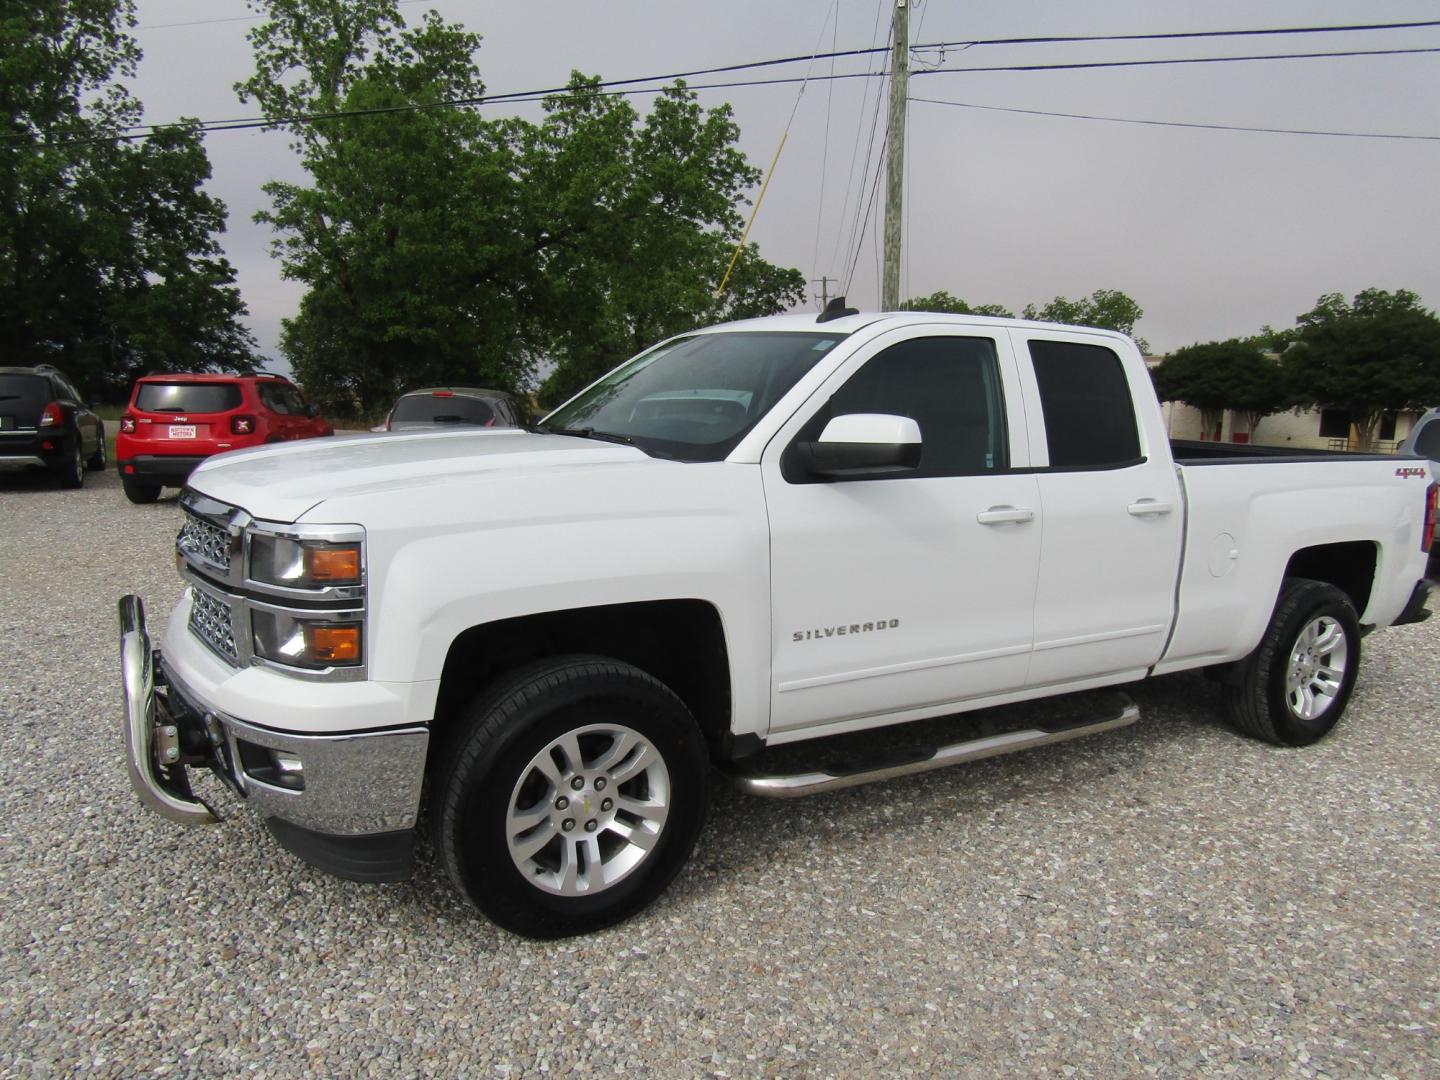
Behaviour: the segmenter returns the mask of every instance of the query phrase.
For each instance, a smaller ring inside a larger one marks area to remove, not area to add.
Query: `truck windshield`
[[[846,336],[842,334],[737,331],[696,335],[668,342],[626,363],[541,422],[544,429],[618,438],[656,456],[691,462],[722,460],[796,381]]]

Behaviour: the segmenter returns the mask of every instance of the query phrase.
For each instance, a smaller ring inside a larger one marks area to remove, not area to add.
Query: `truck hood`
[[[662,465],[633,447],[576,437],[532,433],[516,429],[469,430],[406,432],[312,439],[219,454],[205,461],[189,478],[190,488],[230,504],[240,506],[256,517],[276,521],[294,522],[329,499],[469,479],[482,479],[487,475],[650,463]]]

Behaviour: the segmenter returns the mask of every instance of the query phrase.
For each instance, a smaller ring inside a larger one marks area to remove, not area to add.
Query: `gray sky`
[[[1440,143],[1213,131],[1094,122],[911,102],[908,131],[904,296],[945,289],[968,300],[1010,306],[1118,287],[1146,311],[1136,331],[1158,351],[1290,324],[1323,293],[1408,287],[1440,307]],[[560,0],[520,5],[457,0],[408,0],[400,9],[412,20],[429,8],[485,36],[477,61],[490,93],[563,85],[572,69],[616,79],[885,43],[892,0],[670,0]],[[912,79],[910,95],[979,105],[1209,124],[1440,135],[1440,53],[1416,55],[1028,73],[938,73]],[[879,79],[809,83],[751,236],[767,259],[817,277],[845,278],[854,260],[849,302],[872,311],[879,303],[875,214],[863,244],[850,239]],[[980,38],[1331,25],[1440,19],[1438,0],[1207,0],[922,0],[911,14],[911,38],[917,44]],[[215,119],[255,115],[231,90],[252,68],[245,32],[256,24],[242,0],[137,0],[143,63],[133,85],[151,123],[187,116]],[[230,209],[225,243],[263,351],[276,357],[280,320],[296,310],[303,288],[281,279],[267,230],[250,219],[266,202],[259,185],[271,178],[304,180],[283,134],[238,131],[207,136],[215,192]],[[1440,46],[1437,29],[1170,42],[991,46],[945,52],[944,67]],[[701,91],[701,103],[733,105],[745,153],[761,168],[768,166],[796,102],[796,85]],[[729,78],[805,74],[800,65]],[[942,60],[933,50],[915,57],[915,71]],[[510,108],[536,119],[538,105]],[[863,71],[864,60],[835,68]]]

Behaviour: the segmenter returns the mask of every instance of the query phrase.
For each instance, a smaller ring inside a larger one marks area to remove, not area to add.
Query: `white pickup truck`
[[[758,796],[806,794],[1111,729],[1136,719],[1134,704],[1049,721],[834,767],[765,772],[774,747],[973,710],[1207,668],[1226,686],[1233,724],[1246,734],[1295,747],[1323,737],[1340,718],[1354,685],[1365,630],[1424,618],[1436,491],[1421,460],[1391,456],[1227,454],[1201,443],[1175,457],[1142,358],[1129,338],[1110,332],[998,319],[828,310],[720,326],[667,340],[616,369],[529,430],[434,431],[309,442],[213,457],[190,477],[176,557],[186,588],[153,652],[138,597],[120,601],[129,774],[149,807],[185,823],[215,819],[189,786],[188,769],[209,768],[267,821],[279,843],[320,868],[358,880],[392,881],[410,874],[423,793],[437,853],[457,887],[496,923],[527,936],[557,936],[596,929],[632,915],[662,891],[688,857],[702,825],[712,764]],[[898,743],[924,724],[887,732]]]

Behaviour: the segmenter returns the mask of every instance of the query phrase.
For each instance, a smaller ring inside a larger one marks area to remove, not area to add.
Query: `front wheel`
[[[707,759],[703,739],[689,710],[668,688],[637,668],[601,657],[567,656],[521,670],[472,704],[437,784],[436,845],[452,881],[492,921],[513,932],[534,938],[553,938],[594,931],[626,919],[653,901],[681,869],[698,837],[707,804]]]
[[[1341,718],[1353,689],[1360,661],[1361,637],[1356,613],[1347,595],[1330,584],[1310,579],[1287,578],[1261,644],[1240,664],[1227,694],[1231,724],[1242,733],[1280,745],[1301,746],[1314,743],[1329,733]]]

